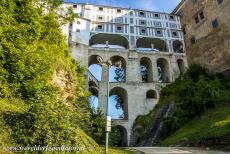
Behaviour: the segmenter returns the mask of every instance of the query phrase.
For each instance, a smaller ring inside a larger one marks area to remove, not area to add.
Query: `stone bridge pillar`
[[[102,75],[101,82],[99,84],[99,97],[98,95],[99,103],[99,108],[104,112],[102,113],[106,113],[107,101],[107,83],[109,80],[109,70],[108,66],[104,65],[102,65]]]

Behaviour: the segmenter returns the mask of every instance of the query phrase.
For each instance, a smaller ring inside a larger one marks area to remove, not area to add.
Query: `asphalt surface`
[[[217,151],[205,149],[194,148],[178,147],[130,147],[128,148],[135,151],[139,151],[136,153],[143,154],[230,154],[230,152]]]

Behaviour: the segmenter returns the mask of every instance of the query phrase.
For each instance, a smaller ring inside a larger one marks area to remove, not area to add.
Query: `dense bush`
[[[86,151],[94,153],[97,152],[97,145],[81,131],[81,128],[87,129],[91,125],[89,120],[90,114],[88,100],[88,93],[84,87],[84,82],[83,69],[79,67],[71,58],[68,47],[65,42],[65,38],[62,35],[59,24],[62,20],[56,14],[57,8],[61,1],[47,1],[50,5],[43,5],[37,0],[1,0],[0,3],[0,95],[0,146],[7,146],[13,145],[20,146],[32,146],[36,145],[47,146],[56,146],[60,145],[71,146],[87,146]],[[74,94],[73,99],[63,101],[60,97],[62,94],[59,87],[56,87],[53,83],[54,74],[61,70],[67,73],[66,77],[70,85]],[[69,16],[68,20],[73,19]],[[45,8],[47,12],[44,14]]]
[[[190,120],[194,117],[198,115],[208,109],[214,107],[219,104],[230,100],[229,97],[229,87],[227,86],[229,82],[225,79],[219,74],[213,74],[209,72],[204,68],[198,65],[194,64],[190,66],[190,67],[185,74],[178,78],[173,84],[169,85],[162,89],[160,102],[164,102],[166,98],[173,96],[177,105],[177,109],[173,116],[165,119],[165,123],[170,131],[174,131]]]
[[[135,120],[134,126],[135,130],[139,135],[141,140],[144,140],[149,137],[147,130],[148,130],[157,114],[162,108],[167,107],[170,103],[175,102],[176,106],[176,110],[173,115],[167,118],[163,118],[161,122],[164,122],[164,135],[167,136],[171,134],[180,128],[195,117],[200,115],[205,111],[218,105],[230,101],[230,94],[229,90],[230,88],[230,84],[229,80],[225,79],[222,75],[209,72],[208,70],[198,65],[194,64],[188,68],[185,74],[181,75],[176,81],[168,85],[161,90],[160,98],[159,102],[156,106],[150,113],[146,115],[140,116]]]

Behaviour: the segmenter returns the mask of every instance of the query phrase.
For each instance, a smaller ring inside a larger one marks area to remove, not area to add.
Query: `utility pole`
[[[111,118],[108,114],[109,106],[109,71],[110,67],[112,64],[110,60],[106,61],[103,61],[101,57],[97,57],[97,59],[99,63],[99,64],[104,65],[108,68],[108,73],[107,88],[107,101],[106,105],[107,103],[106,108],[106,125],[105,132],[106,130],[105,146],[105,154],[108,154],[108,148],[109,136],[109,132],[111,132]]]

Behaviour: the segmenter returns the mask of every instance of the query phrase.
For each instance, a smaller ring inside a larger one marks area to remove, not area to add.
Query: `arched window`
[[[109,114],[112,118],[113,119],[128,119],[128,101],[127,103],[128,98],[126,90],[120,87],[116,87],[114,88],[110,91],[109,104]]]
[[[89,81],[88,87],[89,85],[89,90],[91,93],[91,95],[89,99],[90,101],[90,105],[91,109],[93,109],[96,113],[98,106],[99,108],[98,95],[98,88],[97,84],[93,81]]]
[[[165,41],[157,38],[150,38],[142,37],[144,38],[139,38],[136,43],[136,45],[138,49],[138,50],[143,51],[141,50],[146,51],[151,51],[160,52],[158,51],[162,52],[166,52],[168,51],[167,44]]]
[[[142,57],[144,58],[141,58],[140,63],[140,71],[142,79],[142,82],[153,82],[153,76],[152,67],[152,63],[150,59],[146,57]]]
[[[183,74],[185,71],[184,61],[182,59],[178,59],[177,62],[180,73],[181,74]]]
[[[157,99],[157,94],[155,90],[150,90],[146,92],[146,99]]]
[[[89,57],[88,69],[93,76],[99,81],[101,81],[102,73],[102,68],[100,64],[98,62],[98,57],[101,57],[97,55],[93,55]]]
[[[96,34],[92,36],[89,42],[89,45],[92,47],[97,47],[102,48],[100,47],[110,48],[127,49],[129,48],[129,43],[127,39],[123,36],[116,34],[107,34],[99,33],[101,34]]]
[[[158,75],[159,79],[158,77],[158,81],[163,83],[170,82],[170,76],[169,69],[169,65],[167,60],[163,58],[159,58],[157,61]]]
[[[118,126],[113,126],[110,134],[110,140],[111,138],[113,145],[111,146],[118,147],[126,147],[127,145],[127,132],[126,128],[120,125],[116,125]]]
[[[126,62],[124,58],[120,56],[114,56],[110,58],[111,62],[112,62],[112,66],[110,67],[109,74],[109,81],[112,82],[125,82],[126,80]]]
[[[175,53],[184,53],[183,43],[180,41],[179,40],[175,40],[174,42],[173,40],[173,49]]]

